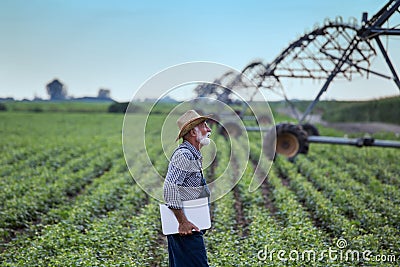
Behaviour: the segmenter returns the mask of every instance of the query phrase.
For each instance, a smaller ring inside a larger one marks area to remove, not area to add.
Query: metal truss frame
[[[333,21],[326,21],[324,25],[316,27],[310,32],[305,34],[285,48],[270,64],[259,61],[251,62],[241,72],[254,83],[249,84],[232,73],[227,73],[214,82],[222,86],[212,84],[200,85],[195,90],[199,96],[215,96],[218,100],[228,103],[232,102],[230,88],[254,88],[255,83],[257,89],[267,89],[283,97],[290,105],[293,111],[295,110],[285,93],[281,80],[285,78],[295,78],[325,80],[324,84],[314,99],[301,116],[297,115],[299,123],[303,123],[334,79],[343,79],[352,80],[354,76],[363,76],[376,75],[380,77],[393,80],[400,91],[400,80],[387,52],[384,47],[380,38],[385,35],[400,36],[400,29],[395,28],[384,28],[383,26],[393,14],[400,13],[400,0],[389,0],[370,20],[367,13],[362,14],[362,26],[358,26],[355,22],[345,24],[340,17]],[[389,68],[391,75],[372,70],[370,66],[373,58],[377,56],[377,52],[372,43],[376,43]]]

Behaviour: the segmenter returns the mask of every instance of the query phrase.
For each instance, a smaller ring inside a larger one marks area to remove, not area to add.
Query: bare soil
[[[327,123],[327,126],[330,127],[340,130],[341,130],[347,133],[354,133],[361,132],[373,134],[379,132],[392,132],[396,134],[400,134],[400,125],[391,124],[379,122],[367,122],[365,123]]]
[[[335,123],[327,122],[322,119],[320,114],[311,114],[308,118],[308,122],[313,124],[318,123],[327,127],[330,127],[348,133],[366,133],[373,134],[379,132],[392,132],[400,135],[400,125],[386,123],[380,122],[345,122]],[[289,116],[297,119],[290,110],[289,108],[285,109],[279,109],[278,112]],[[297,113],[301,115],[301,112]]]

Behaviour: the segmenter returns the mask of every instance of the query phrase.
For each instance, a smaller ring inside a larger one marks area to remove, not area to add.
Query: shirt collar
[[[181,147],[185,147],[191,151],[196,157],[198,159],[202,159],[202,156],[199,150],[192,145],[191,143],[186,140],[184,140],[184,141],[181,145]]]

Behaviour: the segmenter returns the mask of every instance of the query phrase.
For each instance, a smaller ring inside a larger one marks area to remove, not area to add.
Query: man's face
[[[211,129],[210,129],[205,121],[201,123],[196,127],[200,130],[201,134],[201,135],[205,136],[203,135],[207,135],[207,133],[211,133]]]
[[[206,122],[202,122],[194,128],[194,129],[196,133],[196,140],[203,146],[207,145],[210,143],[210,139],[209,138],[211,134],[211,130],[208,126]]]

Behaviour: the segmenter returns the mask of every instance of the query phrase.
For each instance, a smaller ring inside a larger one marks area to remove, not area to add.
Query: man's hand
[[[192,234],[192,230],[198,231],[199,233],[200,229],[198,227],[189,221],[187,219],[184,213],[181,209],[172,209],[178,221],[179,225],[178,230],[180,235],[182,236],[186,235],[190,235]]]
[[[179,227],[178,230],[180,235],[190,235],[192,234],[192,230],[194,230],[198,232],[201,230],[195,225],[189,221],[184,221],[186,222],[179,223]]]

